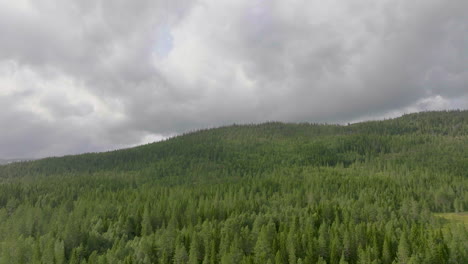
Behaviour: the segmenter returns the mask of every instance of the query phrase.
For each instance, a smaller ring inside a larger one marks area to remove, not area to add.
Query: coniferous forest
[[[0,167],[0,264],[23,263],[87,264],[142,263],[176,264],[255,263],[269,264],[346,263],[468,263],[468,111],[411,113],[394,119],[345,125],[267,123],[251,125],[236,125],[192,132],[155,143],[134,148],[102,153],[95,153],[14,163]]]

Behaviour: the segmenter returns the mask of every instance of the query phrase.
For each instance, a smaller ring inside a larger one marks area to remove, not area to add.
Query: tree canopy
[[[459,219],[468,219],[468,111],[445,111],[410,114],[394,119],[345,125],[268,123],[230,126],[191,132],[160,142],[117,151],[51,158],[0,166],[0,263],[188,263],[192,264],[249,263],[464,263],[468,263],[468,220],[447,220],[443,214],[456,214]]]

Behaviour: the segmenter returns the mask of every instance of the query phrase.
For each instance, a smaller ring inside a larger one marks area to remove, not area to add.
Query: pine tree
[[[54,261],[54,240],[53,240],[48,236],[43,236],[45,237],[41,237],[42,247],[41,252],[42,250],[42,255],[41,259],[43,263],[53,263]]]
[[[348,263],[345,258],[344,251],[341,255],[340,259],[339,264],[348,264]]]
[[[35,241],[32,247],[32,261],[34,264],[37,263],[41,263],[41,254],[40,243],[39,241]],[[7,246],[8,245],[5,241],[5,243],[3,246],[3,251],[1,255],[0,253],[0,259],[2,257],[6,259],[4,263],[12,263],[11,256],[10,258],[10,253]]]
[[[318,251],[320,258],[321,256],[324,260],[328,259],[329,255],[329,242],[328,227],[325,222],[323,223],[322,223],[319,229],[318,247]]]
[[[71,253],[71,255],[69,263],[72,264],[80,264],[80,258],[79,254],[76,249],[73,249]]]
[[[98,256],[97,251],[93,251],[89,257],[88,258],[88,264],[98,264]]]
[[[282,264],[284,263],[282,255],[280,250],[279,249],[276,253],[275,258],[275,264]]]
[[[334,263],[338,262],[340,258],[340,254],[341,248],[338,236],[335,235],[331,240],[330,245],[330,263]]]
[[[141,227],[141,235],[143,236],[147,236],[153,233],[152,221],[151,220],[149,206],[145,206],[144,211],[142,218]]]
[[[273,254],[270,237],[268,233],[268,228],[264,225],[261,229],[261,230],[254,248],[255,256],[255,262],[258,263],[267,263],[268,261],[273,259]]]
[[[211,241],[210,248],[211,253],[210,256],[210,264],[216,264],[217,262],[216,245],[216,243],[214,239]]]
[[[189,259],[188,263],[191,264],[198,264],[200,259],[200,251],[199,246],[198,239],[196,235],[193,235],[192,238],[191,245],[190,243]]]
[[[410,259],[409,258],[408,264],[421,264],[423,263],[420,258],[420,257],[414,254],[413,254]]]
[[[327,264],[326,260],[322,257],[319,257],[316,263],[319,264]]]
[[[240,242],[238,236],[236,236],[233,242],[230,247],[229,251],[229,255],[233,263],[240,263],[243,257],[244,257],[244,253],[241,247]]]
[[[350,261],[352,263],[353,258],[354,254],[353,242],[349,233],[347,229],[344,234],[343,241],[343,252],[345,256],[346,260]]]
[[[178,243],[176,247],[174,256],[173,261],[174,264],[186,264],[188,261],[188,256],[187,251],[185,247],[182,243]]]
[[[296,250],[295,233],[290,231],[287,238],[287,245],[288,259],[290,264],[296,264],[296,259],[297,261],[296,254]]]
[[[407,240],[406,233],[405,231],[401,234],[398,246],[397,257],[398,263],[403,264],[407,264],[411,256],[411,253],[408,241]]]
[[[385,264],[391,264],[393,260],[390,244],[389,239],[388,240],[386,236],[382,247],[382,262]]]

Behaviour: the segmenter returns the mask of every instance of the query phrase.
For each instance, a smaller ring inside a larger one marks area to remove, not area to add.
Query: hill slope
[[[428,112],[413,114],[390,120],[359,123],[346,126],[314,124],[287,124],[275,122],[256,125],[239,125],[199,131],[172,138],[163,142],[154,143],[134,148],[102,153],[94,153],[56,158],[49,158],[37,161],[14,164],[0,169],[0,177],[13,177],[31,173],[36,174],[75,173],[105,171],[134,171],[156,166],[160,163],[175,162],[177,166],[188,168],[195,163],[199,166],[205,163],[213,163],[231,169],[239,167],[243,170],[261,170],[278,166],[279,161],[289,164],[314,165],[334,165],[341,163],[346,166],[356,161],[361,161],[366,157],[374,157],[392,153],[396,153],[403,157],[408,152],[412,153],[407,158],[414,158],[414,153],[423,155],[427,166],[436,163],[437,167],[451,164],[439,159],[446,155],[451,156],[462,154],[468,134],[468,111],[452,111],[450,112]],[[262,155],[262,162],[265,168],[251,168],[248,160],[256,162],[256,155]],[[463,158],[460,165],[467,164]],[[393,154],[386,158],[392,159]],[[423,157],[418,157],[421,162]]]
[[[435,212],[463,212],[468,206],[468,111],[412,113],[392,120],[366,122],[344,126],[332,125],[268,123],[257,125],[237,125],[189,133],[165,141],[118,151],[46,159],[0,166],[0,263],[274,263],[316,263],[322,261],[329,263],[391,263],[395,260],[405,263],[462,263],[468,260],[468,233],[465,226],[433,216]]]

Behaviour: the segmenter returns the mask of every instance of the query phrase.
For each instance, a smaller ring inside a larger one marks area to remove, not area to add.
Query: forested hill
[[[236,125],[193,132],[172,138],[164,141],[133,148],[103,153],[92,153],[79,155],[45,159],[29,162],[22,162],[0,167],[0,177],[14,177],[32,174],[56,174],[76,172],[119,171],[140,170],[161,171],[155,177],[165,176],[164,167],[177,167],[177,173],[185,173],[194,169],[221,170],[244,172],[259,172],[287,164],[303,166],[318,165],[335,165],[340,164],[346,167],[355,162],[371,158],[384,162],[399,164],[404,158],[440,169],[458,172],[468,171],[468,162],[465,150],[468,132],[468,111],[449,111],[447,112],[425,112],[405,115],[398,118],[381,121],[371,121],[342,126],[334,125],[302,123],[298,124],[289,124],[274,122],[255,125]],[[405,162],[410,167],[414,162]],[[452,159],[456,155],[460,159]]]
[[[344,125],[267,123],[255,125],[235,125],[192,132],[163,141],[134,148],[102,153],[95,153],[0,165],[0,264],[22,263],[123,264],[139,263],[176,264],[305,264],[313,263],[366,264],[468,263],[468,111],[411,113],[394,119]]]

